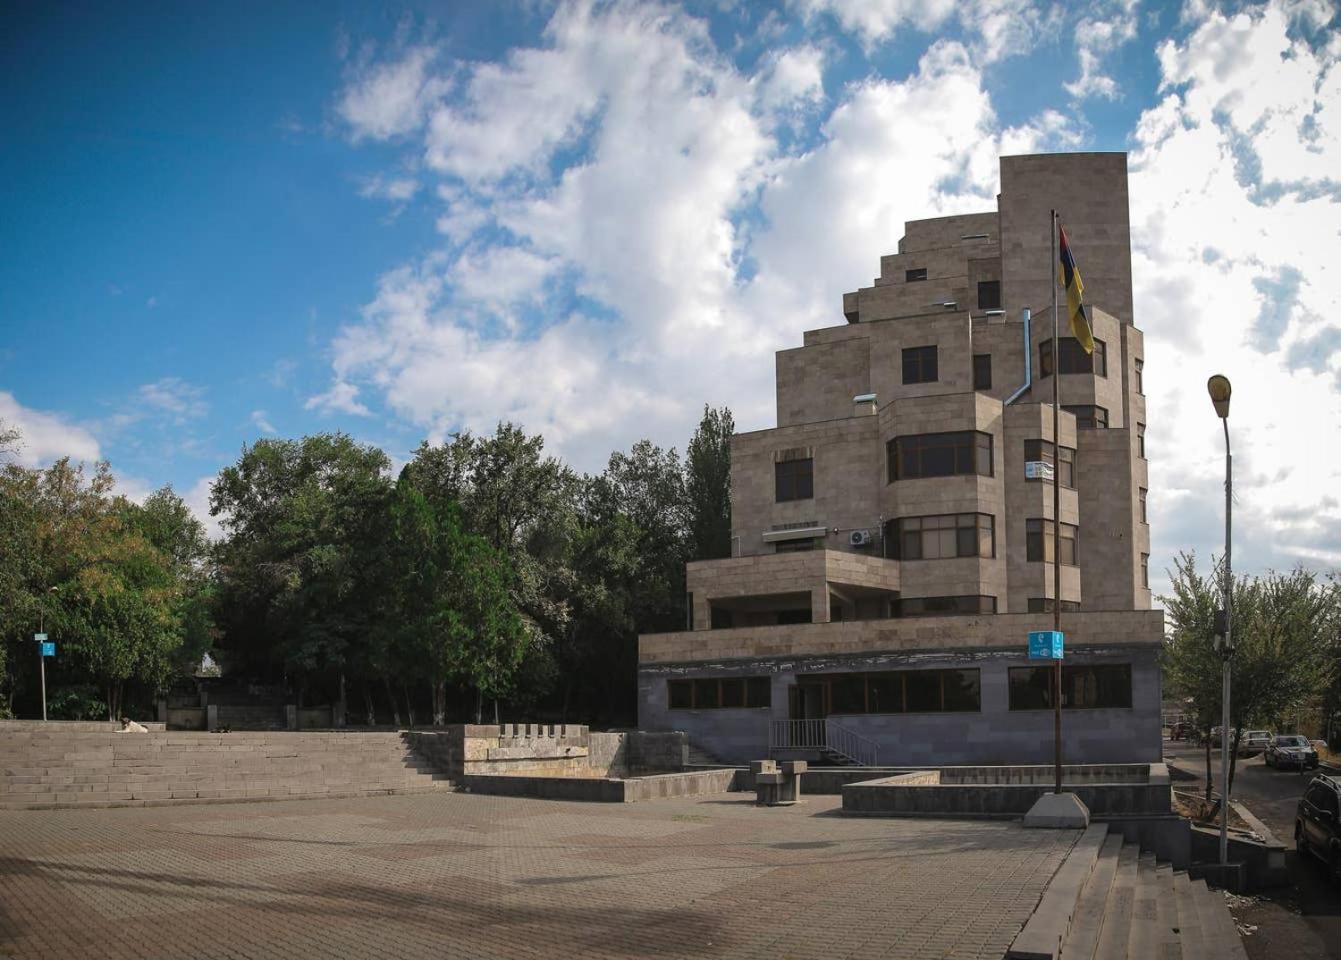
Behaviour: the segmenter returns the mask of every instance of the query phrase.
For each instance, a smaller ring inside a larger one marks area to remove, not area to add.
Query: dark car
[[[1267,766],[1291,768],[1310,769],[1319,767],[1319,756],[1305,736],[1297,735],[1280,735],[1273,737],[1264,752],[1264,762]]]
[[[1341,815],[1341,780],[1330,776],[1319,775],[1310,782],[1298,806],[1295,829],[1296,850],[1312,852],[1326,863],[1333,878],[1341,880],[1341,824],[1337,823]]]

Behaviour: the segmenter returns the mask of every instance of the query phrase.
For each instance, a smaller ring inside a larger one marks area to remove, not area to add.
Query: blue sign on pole
[[[56,655],[56,644],[53,642],[41,642],[41,656],[46,657],[52,657]]]
[[[1058,660],[1063,659],[1064,635],[1062,631],[1031,631],[1028,635],[1028,654],[1030,659],[1049,659]]]

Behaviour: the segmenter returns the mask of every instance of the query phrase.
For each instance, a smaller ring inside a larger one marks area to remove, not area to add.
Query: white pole
[[[1231,557],[1232,531],[1232,460],[1226,416],[1222,421],[1224,427],[1226,455],[1224,585],[1225,633],[1222,652],[1223,662],[1222,687],[1222,801],[1220,832],[1220,862],[1223,867],[1228,865],[1228,811],[1230,799],[1229,767],[1230,763],[1230,717],[1232,629],[1232,595],[1233,583]]]

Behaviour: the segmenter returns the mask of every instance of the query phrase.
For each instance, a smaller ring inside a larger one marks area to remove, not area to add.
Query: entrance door
[[[791,720],[819,720],[825,718],[824,701],[824,688],[822,682],[799,682],[789,689],[789,711]]]

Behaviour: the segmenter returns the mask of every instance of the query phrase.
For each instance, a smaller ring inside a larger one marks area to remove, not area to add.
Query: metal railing
[[[836,754],[862,766],[878,766],[878,746],[875,741],[861,735],[830,718],[797,720],[774,720],[770,721],[769,751],[803,749],[824,751]]]

